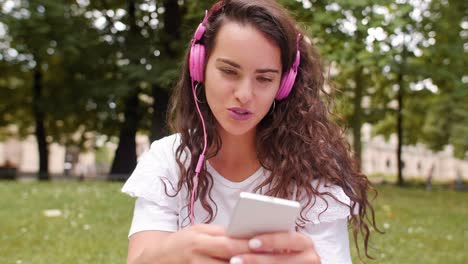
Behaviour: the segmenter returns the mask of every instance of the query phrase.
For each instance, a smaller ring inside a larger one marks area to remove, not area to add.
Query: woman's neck
[[[218,130],[222,141],[222,146],[216,156],[210,159],[210,164],[222,175],[229,180],[238,182],[243,180],[252,175],[256,171],[257,171],[260,165],[257,158],[255,141],[256,135],[254,130],[243,135],[232,135],[227,133],[222,128]]]

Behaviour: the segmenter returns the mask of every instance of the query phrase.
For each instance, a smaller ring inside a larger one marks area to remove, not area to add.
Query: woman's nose
[[[253,86],[250,80],[248,79],[243,79],[236,88],[234,92],[234,95],[235,97],[240,103],[245,104],[249,102],[252,99],[253,95]]]

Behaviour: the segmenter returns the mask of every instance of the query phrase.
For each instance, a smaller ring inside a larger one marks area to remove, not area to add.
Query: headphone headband
[[[205,11],[205,15],[202,21],[197,28],[192,40],[189,58],[189,70],[192,80],[200,83],[204,81],[205,56],[206,54],[204,45],[199,42],[202,38],[206,30],[206,24],[211,16],[224,8],[223,1],[219,1],[211,7],[209,11]],[[300,62],[299,42],[302,34],[298,33],[296,39],[296,54],[294,62],[292,66],[287,73],[283,74],[281,81],[280,87],[275,98],[277,100],[281,100],[287,97],[290,93],[294,84]]]

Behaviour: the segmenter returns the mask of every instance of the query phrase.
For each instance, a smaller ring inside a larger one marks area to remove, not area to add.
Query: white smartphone
[[[227,231],[228,236],[236,238],[248,238],[258,234],[294,230],[296,221],[300,212],[300,205],[297,201],[293,201],[279,198],[245,192],[241,192],[240,197],[235,207],[228,226]]]

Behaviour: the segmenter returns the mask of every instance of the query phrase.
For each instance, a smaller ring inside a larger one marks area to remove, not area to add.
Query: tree
[[[191,16],[186,17],[188,7],[193,10],[192,16],[202,15],[201,4],[180,3],[176,1],[145,2],[141,3],[137,1],[111,2],[100,0],[90,4],[88,9],[100,12],[107,22],[101,27],[102,33],[114,40],[111,44],[112,48],[122,62],[116,69],[116,74],[121,82],[127,84],[118,94],[114,93],[117,113],[123,113],[120,123],[119,142],[110,175],[121,175],[124,180],[136,165],[135,139],[136,131],[149,132],[152,141],[169,133],[165,122],[170,91],[178,77],[181,59],[187,46],[183,39],[189,40],[187,32],[192,31],[196,26],[182,28],[182,24]],[[118,17],[112,15],[125,8],[125,15]]]
[[[466,50],[467,33],[468,27],[466,5],[465,1],[453,0],[449,1],[432,1],[430,7],[431,16],[426,17],[422,24],[427,30],[427,37],[434,45],[428,45],[424,51],[427,55],[424,62],[427,67],[425,74],[426,78],[430,78],[437,88],[435,95],[428,106],[425,122],[422,128],[424,134],[423,141],[433,150],[438,151],[448,144],[453,146],[455,156],[461,159],[467,159],[468,143],[468,104],[468,95],[466,71],[466,64],[468,57]]]
[[[430,149],[437,151],[454,141],[455,153],[458,157],[463,157],[466,152],[466,138],[463,133],[467,131],[467,122],[466,107],[460,102],[466,99],[466,93],[462,90],[463,66],[463,44],[460,38],[460,27],[454,26],[462,21],[462,8],[453,3],[446,6],[440,1],[432,1],[430,6],[413,6],[409,4],[401,3],[396,5],[390,10],[394,15],[394,19],[389,30],[389,38],[382,44],[394,47],[386,53],[394,60],[385,67],[389,70],[385,75],[385,83],[389,84],[387,90],[388,98],[380,101],[389,106],[388,114],[395,110],[395,114],[388,115],[375,124],[375,133],[387,136],[396,132],[398,136],[397,158],[398,162],[398,185],[404,185],[404,180],[401,153],[403,144],[407,145],[419,143],[425,143]],[[392,110],[394,101],[397,109]],[[444,14],[449,9],[452,14]],[[372,97],[373,102],[380,99]],[[454,62],[448,65],[447,60]],[[434,27],[439,29],[437,32]]]
[[[0,21],[5,26],[6,31],[2,38],[8,46],[3,52],[4,62],[8,64],[13,77],[20,80],[20,84],[15,86],[11,81],[6,84],[9,88],[19,91],[24,97],[12,97],[19,101],[9,101],[6,105],[15,105],[20,106],[25,102],[29,104],[29,111],[19,111],[5,115],[10,117],[8,124],[15,123],[21,131],[29,131],[32,126],[38,143],[39,159],[39,179],[44,180],[49,179],[48,170],[48,144],[55,140],[48,133],[49,129],[56,125],[56,114],[61,113],[60,102],[55,101],[53,96],[61,93],[61,86],[57,83],[70,76],[61,76],[53,74],[54,70],[63,66],[65,56],[71,59],[75,56],[75,46],[81,39],[65,33],[72,32],[81,21],[74,20],[70,6],[62,4],[58,4],[54,1],[43,0],[31,2],[24,1],[19,2],[4,14]],[[2,5],[3,10],[7,9]],[[15,120],[11,119],[14,115]]]
[[[351,127],[352,143],[355,157],[360,161],[362,156],[361,127],[366,122],[370,122],[383,114],[381,109],[373,109],[370,105],[366,105],[365,100],[377,93],[380,88],[375,81],[381,73],[381,66],[385,58],[378,49],[374,50],[368,40],[371,36],[370,29],[380,28],[385,22],[385,17],[382,13],[376,12],[376,9],[390,2],[385,1],[336,1],[332,3],[325,1],[315,1],[309,6],[305,6],[303,11],[297,13],[306,28],[310,29],[310,34],[323,55],[327,59],[328,67],[337,72],[332,75],[332,85],[337,91],[335,95],[337,99],[337,111]]]
[[[422,12],[425,7],[419,6],[415,6],[408,3],[401,2],[390,5],[387,11],[391,18],[391,22],[385,29],[388,33],[388,37],[379,44],[389,48],[386,49],[385,55],[388,59],[384,67],[387,69],[383,76],[388,98],[383,100],[388,113],[385,118],[376,122],[375,129],[375,134],[382,134],[388,137],[392,133],[397,133],[397,183],[400,187],[404,184],[402,155],[403,145],[415,144],[419,142],[418,132],[419,128],[416,126],[421,124],[423,118],[418,110],[418,106],[425,104],[425,100],[428,96],[427,91],[416,90],[410,89],[410,85],[422,81],[420,58],[423,55],[420,49],[423,41],[423,30],[420,25],[421,16],[415,15],[415,12]]]
[[[45,0],[31,3],[27,1],[20,2],[8,11],[1,20],[8,32],[3,37],[8,46],[3,52],[0,61],[7,71],[13,73],[1,78],[0,85],[8,87],[3,93],[10,95],[14,93],[16,101],[5,102],[9,107],[0,107],[3,119],[1,124],[4,128],[11,124],[17,124],[24,135],[30,134],[34,122],[38,121],[37,132],[41,158],[41,171],[47,171],[47,154],[43,151],[51,141],[69,145],[77,145],[82,148],[94,146],[86,143],[103,134],[109,140],[119,136],[119,143],[111,174],[128,174],[136,165],[135,134],[139,131],[150,131],[154,139],[167,133],[165,116],[170,90],[178,76],[180,60],[187,45],[181,38],[189,39],[188,34],[197,26],[182,28],[183,22],[203,15],[202,7],[208,4],[188,4],[171,1],[152,3],[137,1],[105,1],[82,2],[68,1],[61,3]],[[21,110],[11,114],[11,109],[19,109],[19,102],[25,102],[24,97],[31,101],[35,111],[26,111],[26,116],[19,117]],[[194,12],[185,18],[187,5]],[[27,87],[36,87],[35,98],[32,89]],[[19,54],[8,57],[12,51]]]

